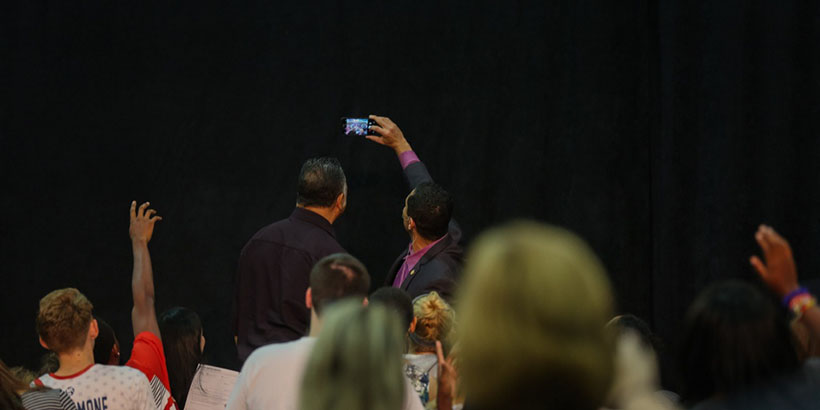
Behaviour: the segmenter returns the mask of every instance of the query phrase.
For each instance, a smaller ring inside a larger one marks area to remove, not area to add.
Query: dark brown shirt
[[[337,243],[332,225],[324,217],[303,208],[296,208],[288,218],[264,227],[251,238],[241,252],[236,278],[234,332],[238,336],[237,347],[240,361],[244,361],[254,349],[264,345],[295,340],[305,335],[309,322],[309,311],[305,305],[305,293],[309,285],[309,273],[316,262],[324,256],[346,251]]]

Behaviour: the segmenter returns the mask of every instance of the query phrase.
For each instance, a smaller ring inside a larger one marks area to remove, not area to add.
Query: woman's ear
[[[306,290],[305,297],[305,304],[308,309],[312,309],[313,307],[312,296],[312,292],[310,287]]]
[[[39,342],[42,347],[47,350],[50,350],[48,346],[44,340],[43,341],[42,337],[39,337]]]

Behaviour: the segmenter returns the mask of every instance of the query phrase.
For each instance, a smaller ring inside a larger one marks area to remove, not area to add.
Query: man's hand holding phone
[[[366,138],[377,143],[390,147],[399,155],[404,152],[413,150],[405,138],[401,130],[390,118],[373,115],[368,117],[378,124],[370,126],[370,130],[375,133],[366,136]]]

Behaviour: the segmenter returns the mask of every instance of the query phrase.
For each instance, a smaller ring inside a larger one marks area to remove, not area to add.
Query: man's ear
[[[369,305],[369,301],[367,297],[366,296],[363,300],[363,301],[362,305],[366,307]]]
[[[346,201],[346,196],[345,192],[341,192],[337,197],[334,203],[335,203],[336,208],[341,211],[345,209]]]
[[[305,297],[305,304],[308,309],[312,309],[313,307],[312,296],[312,292],[310,287],[306,290]]]
[[[46,343],[42,338],[43,337],[39,337],[39,342],[42,347],[47,350],[50,350]]]
[[[408,216],[408,223],[407,221],[408,226],[408,228],[407,226],[408,231],[412,231],[417,227],[413,218]]]
[[[408,331],[408,333],[414,333],[418,322],[417,317],[414,316],[410,324]]]
[[[91,339],[95,339],[99,336],[99,331],[98,324],[96,319],[92,319],[89,329],[89,336]]]

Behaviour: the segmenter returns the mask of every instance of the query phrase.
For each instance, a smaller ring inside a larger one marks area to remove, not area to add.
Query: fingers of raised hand
[[[162,217],[157,215],[155,216],[153,216],[149,221],[153,223],[157,221],[163,220],[162,219]]]
[[[380,136],[384,136],[388,135],[388,130],[385,128],[380,126],[374,125],[369,127],[371,131],[376,131],[379,135]]]
[[[764,263],[762,262],[760,258],[756,256],[752,256],[750,259],[751,264],[755,269],[760,277],[765,279],[768,275],[768,270]]]
[[[136,202],[137,201],[133,200],[130,207],[130,219],[133,221],[136,217]]]
[[[766,233],[764,226],[761,226],[755,234],[755,238],[757,242],[761,248],[765,253],[769,252],[771,246]]]
[[[137,213],[137,218],[141,218],[144,216],[146,208],[150,205],[150,202],[146,202],[141,205],[140,206]]]

